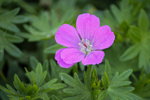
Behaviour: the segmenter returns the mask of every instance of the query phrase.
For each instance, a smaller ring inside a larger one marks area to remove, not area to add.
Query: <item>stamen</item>
[[[91,45],[89,40],[86,39],[84,42],[84,39],[82,39],[82,43],[78,43],[80,47],[80,50],[86,54],[90,53],[93,49],[93,47],[92,49],[93,45]]]
[[[79,43],[78,42],[79,46],[83,46],[81,45],[83,44]]]

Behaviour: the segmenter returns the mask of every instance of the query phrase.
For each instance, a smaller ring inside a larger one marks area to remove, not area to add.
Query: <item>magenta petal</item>
[[[57,51],[55,57],[55,58],[57,61],[57,62],[60,66],[60,67],[64,68],[68,68],[74,65],[75,64],[69,64],[65,63],[61,57],[61,52],[65,49],[61,49]]]
[[[97,50],[105,49],[111,46],[113,43],[115,39],[115,37],[114,33],[113,33],[108,25],[106,25],[104,26],[99,27],[99,29],[96,29],[98,30],[94,32],[94,35],[92,40],[92,44],[94,49]]]
[[[79,36],[76,30],[73,26],[66,24],[64,24],[60,27],[59,28],[57,32],[56,31],[55,39],[57,43],[67,47],[79,47],[78,43],[82,42],[81,41]]]
[[[77,30],[80,35],[82,39],[86,39],[91,40],[92,37],[95,30],[100,26],[100,22],[99,18],[94,15],[91,15],[88,13],[84,14],[82,14],[78,16],[77,20],[76,25]]]
[[[65,63],[70,64],[74,63],[79,62],[85,57],[85,54],[78,49],[74,48],[67,48],[63,50],[61,54],[61,57]]]
[[[104,53],[103,51],[93,51],[87,55],[82,61],[82,64],[85,65],[92,64],[93,65],[101,63],[103,59],[105,54]]]
[[[60,57],[62,51],[65,49],[60,49],[56,52],[55,57],[55,58],[57,61],[61,59],[61,55]]]
[[[75,64],[68,64],[63,61],[64,60],[60,60],[56,62],[61,66],[59,67],[65,68],[69,68],[73,66]]]

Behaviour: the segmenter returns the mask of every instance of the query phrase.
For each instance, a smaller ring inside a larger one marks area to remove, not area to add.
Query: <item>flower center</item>
[[[93,47],[92,49],[93,45],[91,45],[90,41],[86,39],[87,40],[82,39],[82,43],[79,43],[80,49],[83,53],[87,55],[89,53],[93,50]]]

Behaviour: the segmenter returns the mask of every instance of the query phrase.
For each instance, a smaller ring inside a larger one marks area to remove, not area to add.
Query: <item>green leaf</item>
[[[67,69],[62,68],[58,65],[56,63],[53,59],[50,60],[51,72],[51,78],[53,79],[54,78],[58,78],[58,81],[60,81],[59,73],[69,73],[71,71],[72,67]]]
[[[12,92],[12,93],[17,95],[18,94],[19,95],[16,90],[11,87],[10,85],[6,84],[6,86],[8,89],[8,90]]]
[[[91,88],[91,79],[92,69],[92,65],[89,65],[87,70],[88,71],[84,72],[84,83],[86,87],[90,90]]]
[[[79,61],[79,66],[82,72],[83,71],[85,70],[85,66],[80,62]]]
[[[20,81],[19,77],[18,77],[15,73],[14,80],[13,84],[16,89],[21,93],[19,94],[23,94],[21,95],[25,94],[26,89],[24,84]]]
[[[121,1],[119,6],[120,8],[121,9],[117,9],[117,6],[112,6],[111,9],[113,13],[113,14],[116,18],[116,20],[120,23],[125,20],[126,21],[128,21],[126,22],[130,24],[132,21],[132,16],[133,18],[132,13],[132,7],[133,6],[129,5],[129,1],[128,0],[124,0],[122,1]],[[129,16],[126,16],[127,15]]]
[[[91,94],[87,87],[81,82],[76,73],[75,72],[74,79],[70,76],[64,73],[61,73],[60,76],[63,81],[70,86],[71,87],[69,87],[65,89],[64,88],[64,92],[72,95],[72,94],[75,96],[65,98],[64,100],[76,100],[77,98],[81,100],[91,100]]]
[[[35,57],[31,56],[33,57],[30,57],[30,64],[31,68],[35,71],[36,67],[38,63],[38,61]]]
[[[29,79],[32,84],[35,84],[36,81],[36,85],[39,87],[42,85],[46,77],[47,73],[47,71],[45,71],[43,72],[42,66],[39,62],[38,65],[36,67],[35,72],[31,71],[32,72],[28,72],[27,68],[26,71],[26,72]]]
[[[77,87],[78,86],[75,81],[72,77],[64,73],[60,73],[60,76],[63,81],[67,84],[72,87],[76,87],[75,86]]]
[[[98,100],[104,100],[104,99],[107,95],[106,90],[105,90],[101,92],[98,97]]]
[[[111,99],[112,100],[141,100],[141,98],[136,95],[132,93],[131,92],[135,89],[132,87],[128,85],[132,82],[126,80],[128,79],[128,78],[132,72],[132,70],[130,69],[126,71],[125,71],[119,75],[119,74],[117,71],[115,74],[112,78],[112,80],[111,80],[107,90],[107,93]]]
[[[21,49],[19,49],[14,45],[10,43],[6,42],[6,43],[5,47],[4,47],[7,52],[11,55],[15,57],[21,57],[22,53],[20,50]]]
[[[139,56],[139,68],[146,68],[144,69],[148,72],[150,69],[149,65],[150,61],[150,54],[147,50],[146,48],[142,48],[140,51]]]
[[[130,22],[132,17],[132,16],[131,12],[132,8],[131,4],[130,6],[128,0],[124,0],[120,2],[119,9],[117,6],[113,5],[111,5],[111,10],[117,21],[118,22],[120,23],[125,20],[129,23],[132,23]],[[126,16],[127,15],[129,16]]]
[[[14,43],[18,43],[23,42],[23,38],[20,37],[16,35],[13,35],[5,34],[5,38],[10,42]]]
[[[120,58],[122,61],[126,61],[132,59],[138,55],[140,50],[139,45],[140,44],[136,44],[130,47],[124,52]]]
[[[18,15],[20,16],[16,16],[12,21],[14,23],[21,24],[19,23],[24,23],[29,21],[29,18],[28,17],[23,15]]]
[[[15,57],[21,57],[22,53],[19,48],[18,48],[13,44],[12,43],[12,42],[16,43],[20,42],[18,43],[22,42],[23,39],[17,36],[15,36],[8,34],[1,30],[0,31],[0,53],[1,51],[0,55],[1,53],[1,57],[2,59],[4,54],[4,50],[5,50],[11,55]]]
[[[49,23],[49,14],[47,12],[43,12],[42,14],[41,12],[41,15],[37,17],[38,16],[32,16],[30,17],[31,21],[31,26],[25,25],[24,26],[25,29],[30,33],[31,33],[28,38],[30,42],[31,41],[35,41],[39,40],[48,39],[54,35],[54,33],[52,33],[52,29],[49,27],[51,27]]]
[[[20,32],[19,28],[14,24],[6,22],[0,22],[0,27],[7,30],[18,33]]]
[[[113,5],[109,6],[111,7],[111,10],[114,16],[116,17],[117,21],[117,22],[121,23],[122,21],[121,17],[117,16],[119,13],[120,12],[118,8],[116,7],[118,6]]]
[[[25,1],[23,0],[13,0],[13,2],[17,4],[24,9],[26,10],[24,11],[28,11],[27,12],[35,14],[36,12],[35,8],[31,5]]]
[[[0,89],[9,94],[15,95],[16,96],[20,96],[16,94],[15,94],[11,91],[0,85]]]
[[[138,20],[138,25],[141,30],[145,32],[148,30],[149,26],[149,20],[147,15],[145,11],[143,10],[141,10],[140,13]]]
[[[52,9],[51,14],[52,23],[53,27],[58,25],[59,24],[57,16],[55,11]]]
[[[68,13],[69,10],[64,13],[60,19],[59,17],[60,21],[57,16],[55,11],[53,9],[51,12],[51,16],[48,11],[47,13],[46,11],[39,14],[41,15],[37,16],[30,16],[31,21],[30,19],[31,24],[30,26],[26,25],[24,25],[24,28],[31,34],[27,35],[26,35],[29,41],[36,41],[43,40],[47,40],[53,37],[54,37],[55,34],[59,27],[67,20],[73,17],[71,16],[75,14],[73,14],[71,15],[72,12],[70,12]],[[58,21],[60,22],[58,24]],[[67,17],[66,15],[67,12]]]
[[[112,74],[110,65],[107,59],[105,61],[105,72],[107,73],[108,77],[108,81],[110,81],[112,77]]]
[[[104,12],[104,16],[101,18],[104,20],[101,20],[102,22],[101,21],[102,25],[109,25],[110,26],[112,30],[116,30],[115,29],[118,25],[119,24],[115,19],[114,21],[114,16],[112,16],[111,12],[109,10],[105,10]]]
[[[139,43],[141,40],[143,36],[143,35],[140,30],[140,29],[134,26],[131,26],[128,32],[129,36],[130,39],[136,43]]]
[[[119,25],[124,22],[125,22],[130,25],[135,19],[134,10],[133,6],[131,5],[129,0],[122,0],[119,4],[118,6],[117,6],[113,4],[110,6],[110,11],[106,10],[104,13],[103,20],[101,20],[103,25],[108,25],[110,26],[112,30],[117,31],[118,31]]]
[[[12,17],[18,14],[20,10],[20,8],[16,8],[14,9],[9,12],[7,12],[3,15],[1,16],[9,15],[7,16],[12,16]]]
[[[29,84],[26,88],[26,99],[28,95],[31,99],[31,96],[36,95],[39,91],[39,87],[38,89],[37,85],[34,84],[34,85]],[[40,98],[38,96],[34,98]]]
[[[50,16],[48,12],[44,12],[42,13],[38,16],[32,16],[30,17],[31,21],[31,26],[25,25],[24,24],[24,28],[31,34],[27,37],[29,41],[35,41],[49,39],[54,36],[58,28],[61,24],[60,23],[58,24],[57,22],[57,24],[52,21],[57,19],[56,18],[56,17],[55,13],[51,13],[55,15],[51,15],[52,16],[51,18],[55,18],[54,19],[50,19],[50,18]]]
[[[43,85],[42,86],[40,89],[40,92],[45,92],[43,91],[47,92],[52,90],[56,90],[66,87],[66,84],[60,83],[56,83],[57,79],[52,79],[54,80],[51,80]]]
[[[125,43],[114,43],[109,49],[105,50],[106,54],[105,52],[105,59],[109,59],[108,60],[111,66],[111,70],[112,74],[113,74],[118,71],[119,72],[123,72],[125,70],[129,69],[133,69],[135,71],[139,70],[138,66],[137,68],[138,64],[138,59],[136,56],[134,59],[126,61],[121,61],[120,56],[121,58],[121,55],[129,48],[125,45],[123,44]],[[105,69],[105,68],[104,64],[100,64],[102,65],[98,65],[98,69],[97,69],[100,75],[104,75]],[[141,49],[141,45],[139,45],[140,47]]]
[[[129,24],[125,21],[123,21],[119,26],[119,31],[124,32],[124,34],[125,36],[129,28]]]
[[[1,14],[0,17],[0,27],[7,30],[18,33],[19,32],[21,31],[19,29],[13,22],[16,17],[16,16],[20,9],[18,8],[15,9],[10,11],[8,11],[6,12]]]
[[[148,99],[150,96],[150,90],[149,92],[150,88],[150,80],[149,82],[150,78],[150,74],[146,74],[145,72],[141,72],[140,76],[139,77],[138,79],[136,76],[136,79],[133,84],[133,85],[135,88],[134,93],[135,93],[141,97],[144,99],[142,100],[148,100]]]
[[[105,71],[104,76],[103,75],[101,81],[102,79],[102,85],[105,91],[108,87],[109,81],[108,80],[108,76],[106,72]]]
[[[120,77],[121,80],[125,80],[126,79],[131,75],[132,71],[132,69],[128,69],[130,70],[127,70],[121,73],[119,77]]]
[[[49,47],[44,50],[44,53],[51,54],[55,54],[57,50],[58,50],[66,47],[63,46],[58,44],[54,44],[56,45],[53,45]]]
[[[49,100],[49,95],[46,93],[42,93],[40,97],[42,100]],[[53,100],[53,99],[52,98],[52,100]],[[55,100],[55,99],[54,98],[54,100]],[[57,99],[56,98],[56,100],[57,100]]]

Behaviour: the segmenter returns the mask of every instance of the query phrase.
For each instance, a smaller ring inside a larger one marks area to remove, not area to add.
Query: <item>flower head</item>
[[[75,64],[76,63],[82,61],[83,66],[84,65],[93,64],[93,65],[101,63],[103,59],[105,54],[104,53],[102,50],[110,47],[113,43],[115,39],[115,36],[108,25],[105,25],[100,27],[100,22],[99,18],[94,15],[90,15],[89,13],[85,13],[78,16],[76,23],[76,29],[72,26],[67,24],[63,24],[58,30],[56,33],[55,38],[56,42],[61,45],[68,47],[66,48],[61,49],[56,52],[55,58],[60,66],[64,68],[68,68]]]

